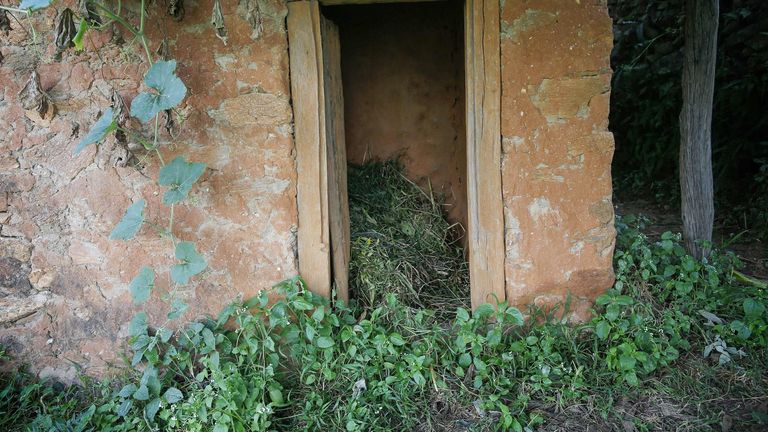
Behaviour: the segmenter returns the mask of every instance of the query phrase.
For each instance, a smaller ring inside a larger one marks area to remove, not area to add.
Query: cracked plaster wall
[[[612,258],[615,238],[610,169],[614,146],[613,135],[607,130],[611,71],[609,62],[612,45],[612,25],[605,0],[530,0],[522,1],[502,0],[501,33],[502,77],[502,177],[505,217],[506,262],[505,267],[507,300],[520,305],[534,303],[546,308],[571,296],[571,319],[586,319],[593,299],[613,283]]]
[[[146,198],[148,219],[166,225],[168,212],[160,202],[162,191],[156,184],[158,159],[142,152],[133,153],[111,138],[74,156],[73,148],[109,104],[113,87],[129,102],[137,94],[144,69],[139,50],[117,43],[112,30],[87,33],[85,52],[66,51],[60,62],[53,61],[52,32],[57,11],[76,6],[74,1],[59,1],[32,20],[43,43],[36,49],[22,27],[13,20],[10,34],[0,34],[0,240],[0,343],[43,374],[69,381],[76,376],[70,361],[88,368],[89,373],[105,374],[111,363],[120,365],[119,352],[129,319],[139,309],[132,305],[127,285],[142,265],[157,263],[160,289],[167,287],[167,270],[173,258],[169,240],[159,238],[146,224],[134,242],[108,241],[109,234],[131,201]],[[210,267],[181,293],[192,306],[185,319],[216,313],[228,302],[240,295],[250,296],[295,273],[296,181],[289,86],[287,38],[285,27],[286,6],[281,0],[260,0],[256,10],[249,1],[221,2],[229,38],[226,45],[216,37],[210,22],[212,0],[186,1],[186,17],[178,23],[165,13],[164,3],[152,3],[149,9],[149,36],[155,49],[166,34],[171,56],[179,62],[178,73],[189,89],[180,110],[184,120],[176,129],[177,139],[162,133],[162,154],[166,161],[181,153],[210,167],[192,191],[190,202],[177,206],[174,230],[179,238],[196,241]],[[58,111],[50,121],[32,121],[21,108],[18,93],[34,69]],[[157,322],[166,312],[167,305],[156,300],[147,307]]]

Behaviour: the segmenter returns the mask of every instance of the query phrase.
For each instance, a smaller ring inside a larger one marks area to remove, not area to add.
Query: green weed
[[[616,286],[598,298],[592,320],[576,325],[564,323],[554,314],[532,309],[526,315],[505,304],[483,305],[472,313],[461,307],[448,322],[431,310],[407,307],[393,293],[385,294],[376,307],[353,307],[312,294],[298,277],[275,287],[280,300],[270,304],[268,292],[244,302],[234,302],[215,319],[191,323],[175,333],[140,322],[131,338],[135,368],[129,368],[120,385],[93,382],[62,392],[21,374],[14,375],[2,395],[2,412],[18,413],[4,424],[24,430],[153,430],[178,431],[323,430],[369,431],[432,430],[586,430],[591,426],[612,430],[631,426],[638,430],[718,430],[724,420],[738,426],[738,431],[765,427],[766,359],[766,294],[760,286],[738,283],[732,270],[740,264],[732,254],[715,252],[709,261],[699,262],[684,253],[677,235],[666,233],[653,242],[641,233],[642,220],[626,218],[617,221]]]

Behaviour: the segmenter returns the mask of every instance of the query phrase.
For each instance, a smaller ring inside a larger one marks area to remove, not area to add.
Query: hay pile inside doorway
[[[456,307],[469,305],[469,272],[460,241],[463,230],[460,226],[449,223],[445,218],[441,202],[429,191],[424,191],[404,176],[402,166],[396,161],[366,163],[361,166],[350,165],[348,171],[348,186],[351,238],[350,284],[352,295],[365,305],[374,307],[383,300],[386,293],[395,293],[400,301],[411,307],[433,309],[439,314],[455,312]]]

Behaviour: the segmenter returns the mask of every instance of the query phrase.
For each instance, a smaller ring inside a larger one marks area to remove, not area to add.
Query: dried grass
[[[449,223],[445,218],[441,201],[429,191],[425,192],[405,176],[401,165],[396,161],[370,162],[360,166],[349,166],[348,182],[351,236],[350,284],[354,296],[366,306],[376,306],[388,292],[395,294],[405,305],[416,308],[428,308],[449,314],[460,306],[467,307],[469,299],[469,273],[463,250],[459,241],[464,232],[460,225]]]

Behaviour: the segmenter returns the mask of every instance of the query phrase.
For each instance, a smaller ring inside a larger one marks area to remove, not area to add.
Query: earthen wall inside
[[[403,164],[407,175],[427,190],[431,185],[433,193],[443,195],[450,218],[466,226],[466,142],[464,126],[464,75],[462,4],[457,1],[440,2],[336,6],[326,8],[326,16],[339,26],[341,43],[347,155],[349,163],[359,164],[371,160],[386,160],[398,158]]]

